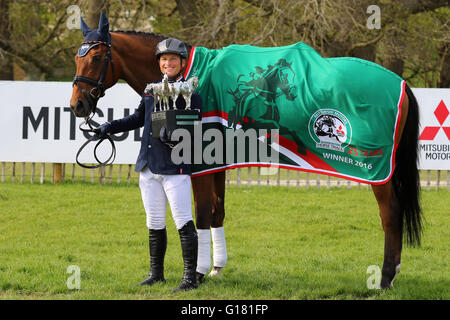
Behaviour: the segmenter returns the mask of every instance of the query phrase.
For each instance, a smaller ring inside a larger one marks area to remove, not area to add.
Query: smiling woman
[[[169,80],[173,80],[177,79],[181,77],[181,73],[184,69],[186,65],[187,53],[186,47],[184,43],[177,39],[170,38],[164,40],[159,43],[156,48],[155,54],[158,61],[161,73],[168,75]]]
[[[185,67],[186,63],[186,59],[181,59],[179,55],[172,53],[165,53],[167,54],[162,54],[159,58],[159,63],[160,69],[162,74],[167,74],[169,78],[171,80],[175,78],[180,75],[181,70]]]

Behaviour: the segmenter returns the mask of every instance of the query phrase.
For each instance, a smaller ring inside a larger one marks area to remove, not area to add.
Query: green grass
[[[167,216],[168,238],[165,272],[167,282],[148,288],[136,286],[148,273],[148,234],[145,224],[145,216],[138,186],[133,183],[126,185],[94,185],[90,183],[28,184],[6,182],[0,184],[0,299],[298,299],[450,299],[449,250],[450,192],[444,189],[423,193],[422,202],[426,220],[422,248],[403,248],[401,273],[397,277],[393,289],[385,291],[367,289],[366,282],[369,276],[366,272],[369,265],[382,266],[384,238],[377,207],[372,193],[366,190],[336,188],[317,190],[313,188],[264,187],[240,188],[233,186],[227,189],[225,228],[229,259],[222,278],[208,279],[195,291],[170,294],[171,289],[178,285],[183,271],[180,242],[169,211]],[[70,265],[77,265],[81,271],[81,290],[69,290],[65,282],[72,275],[66,272]]]

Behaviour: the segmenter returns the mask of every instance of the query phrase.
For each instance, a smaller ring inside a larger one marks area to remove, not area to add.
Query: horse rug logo
[[[345,148],[349,145],[351,141],[352,131],[350,123],[345,115],[338,111],[333,109],[320,109],[311,116],[308,127],[311,138],[316,142],[316,148],[326,149],[344,152]]]

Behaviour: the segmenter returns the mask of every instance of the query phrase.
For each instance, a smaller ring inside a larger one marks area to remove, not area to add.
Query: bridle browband
[[[94,149],[94,156],[99,165],[86,165],[79,162],[78,158],[82,150],[92,141],[98,138],[95,128],[91,125],[90,121],[95,114],[98,100],[105,95],[105,90],[104,83],[106,79],[109,63],[111,63],[112,74],[114,78],[114,65],[111,53],[111,46],[109,43],[102,41],[87,41],[82,43],[82,45],[87,44],[93,44],[105,45],[107,49],[102,70],[101,71],[99,79],[97,80],[87,77],[79,75],[74,75],[73,86],[77,85],[81,90],[91,109],[91,115],[86,117],[85,118],[85,122],[80,124],[79,129],[84,132],[96,133],[83,144],[77,152],[76,159],[77,164],[82,167],[92,169],[112,164],[116,155],[116,148],[113,140],[109,135],[105,138],[99,140]],[[97,148],[106,138],[110,141],[112,148],[112,152],[109,158],[102,163],[97,156]],[[93,88],[87,93],[82,86],[79,85],[79,82],[83,82],[93,86]],[[82,125],[87,125],[89,128],[82,128]]]

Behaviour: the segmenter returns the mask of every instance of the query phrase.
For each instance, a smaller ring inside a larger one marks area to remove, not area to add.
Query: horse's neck
[[[141,96],[146,84],[159,80],[161,76],[157,64],[155,56],[155,51],[157,40],[154,41],[142,39],[138,36],[130,35],[123,33],[111,33],[112,39],[112,51],[114,62],[119,70],[118,75],[119,79],[123,79]]]
[[[159,70],[155,55],[156,45],[164,37],[148,35],[135,35],[117,32],[118,33],[111,33],[112,41],[112,49],[113,59],[117,60],[118,67],[119,79],[125,80],[140,96],[147,84],[156,81],[161,80],[161,74]],[[191,47],[188,45],[188,54],[190,53]]]

